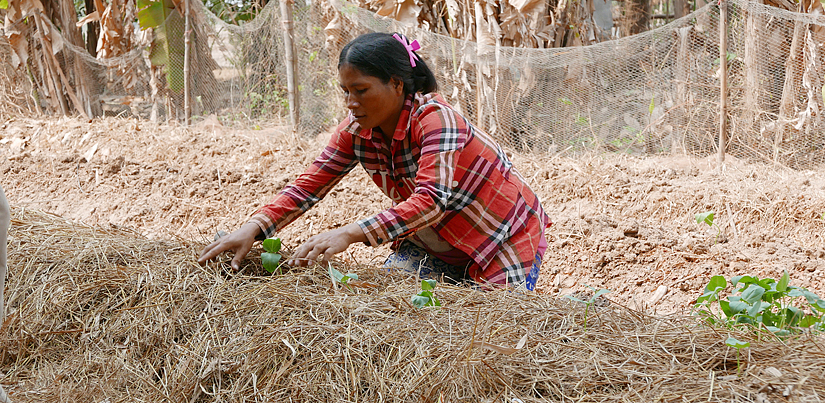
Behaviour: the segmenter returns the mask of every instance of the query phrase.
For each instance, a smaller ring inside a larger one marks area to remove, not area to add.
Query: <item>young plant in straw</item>
[[[731,279],[731,285],[734,289],[734,294],[721,299],[720,295],[729,285],[723,276],[713,276],[694,305],[695,314],[699,315],[712,325],[722,325],[731,327],[748,326],[767,330],[778,336],[786,336],[803,328],[808,328],[825,331],[825,301],[814,293],[802,287],[791,286],[788,272],[783,270],[783,274],[778,281],[769,278],[761,279],[755,276],[736,276]],[[804,300],[802,308],[793,304]]]
[[[358,275],[354,273],[348,273],[345,275],[336,269],[329,263],[328,272],[333,283],[334,284],[341,284],[348,288],[350,291],[354,291],[348,282],[350,279],[354,280],[358,280]]]
[[[714,226],[714,222],[715,212],[711,211],[695,214],[695,219],[698,224],[704,223],[713,228]],[[718,225],[716,226],[717,232],[715,242],[718,242],[719,238],[721,234],[721,230]]]
[[[426,306],[431,306],[440,307],[441,303],[434,294],[437,283],[437,281],[433,279],[426,279],[421,281],[421,290],[417,295],[412,296],[411,301],[412,305],[420,309]]]
[[[744,342],[737,339],[729,336],[724,343],[728,346],[736,349],[737,369],[737,376],[741,376],[741,372],[740,351],[742,348],[746,348],[750,346],[750,342]]]
[[[281,245],[282,244],[280,238],[267,238],[262,243],[262,247],[266,252],[262,253],[261,256],[262,263],[264,267],[269,273],[273,273],[281,267],[280,262],[282,257],[280,253]]]
[[[566,295],[565,297],[571,300],[581,303],[585,305],[584,324],[583,324],[585,332],[587,328],[587,322],[589,310],[590,308],[600,296],[611,292],[610,290],[604,289],[597,289],[591,286],[587,285],[587,287],[593,291],[593,295],[587,300],[583,300],[571,295]]]

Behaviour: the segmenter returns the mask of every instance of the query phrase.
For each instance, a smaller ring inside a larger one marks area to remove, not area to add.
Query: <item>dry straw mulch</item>
[[[541,295],[501,291],[485,292],[440,284],[436,292],[444,306],[440,309],[414,309],[408,301],[419,289],[414,279],[366,267],[339,268],[358,273],[361,279],[353,290],[333,286],[323,268],[297,269],[270,277],[250,258],[242,274],[227,273],[225,262],[200,268],[194,261],[201,245],[179,241],[153,241],[123,230],[81,227],[54,216],[13,208],[8,289],[8,316],[0,334],[2,382],[13,401],[74,402],[299,402],[422,402],[651,401],[820,401],[825,398],[825,340],[807,335],[782,343],[736,333],[737,338],[751,340],[754,345],[741,351],[741,376],[737,376],[736,352],[723,344],[728,333],[700,326],[690,317],[657,318],[614,305],[590,309],[585,327],[584,308],[569,301]]]

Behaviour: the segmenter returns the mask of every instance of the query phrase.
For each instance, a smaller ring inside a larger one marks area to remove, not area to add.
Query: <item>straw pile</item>
[[[332,286],[323,268],[298,269],[268,277],[252,256],[241,274],[228,274],[226,261],[202,268],[194,262],[201,245],[179,241],[151,241],[129,231],[83,227],[43,213],[14,209],[10,242],[9,314],[0,334],[3,382],[13,401],[74,402],[227,402],[278,401],[346,402],[367,401],[408,402],[669,401],[821,401],[825,387],[825,340],[807,335],[782,343],[734,333],[741,340],[752,340],[753,346],[740,352],[741,376],[737,376],[737,352],[723,344],[728,333],[697,325],[695,319],[680,317],[656,318],[612,304],[590,308],[585,325],[585,310],[578,304],[541,295],[501,291],[485,292],[440,284],[436,291],[443,308],[416,310],[408,301],[419,289],[414,279],[367,267],[338,267],[342,272],[355,271],[361,279],[352,290]]]

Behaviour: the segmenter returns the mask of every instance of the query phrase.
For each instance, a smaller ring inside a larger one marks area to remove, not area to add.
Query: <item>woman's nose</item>
[[[350,109],[354,109],[358,107],[360,105],[359,104],[352,95],[348,95],[346,99],[347,108]]]

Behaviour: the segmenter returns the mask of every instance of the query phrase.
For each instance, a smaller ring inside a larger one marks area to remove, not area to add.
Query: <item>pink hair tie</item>
[[[417,40],[415,40],[408,44],[408,39],[396,33],[391,35],[397,40],[404,46],[408,53],[410,58],[410,62],[412,67],[416,67],[415,60],[419,60],[418,56],[414,52],[421,49],[421,47]]]

